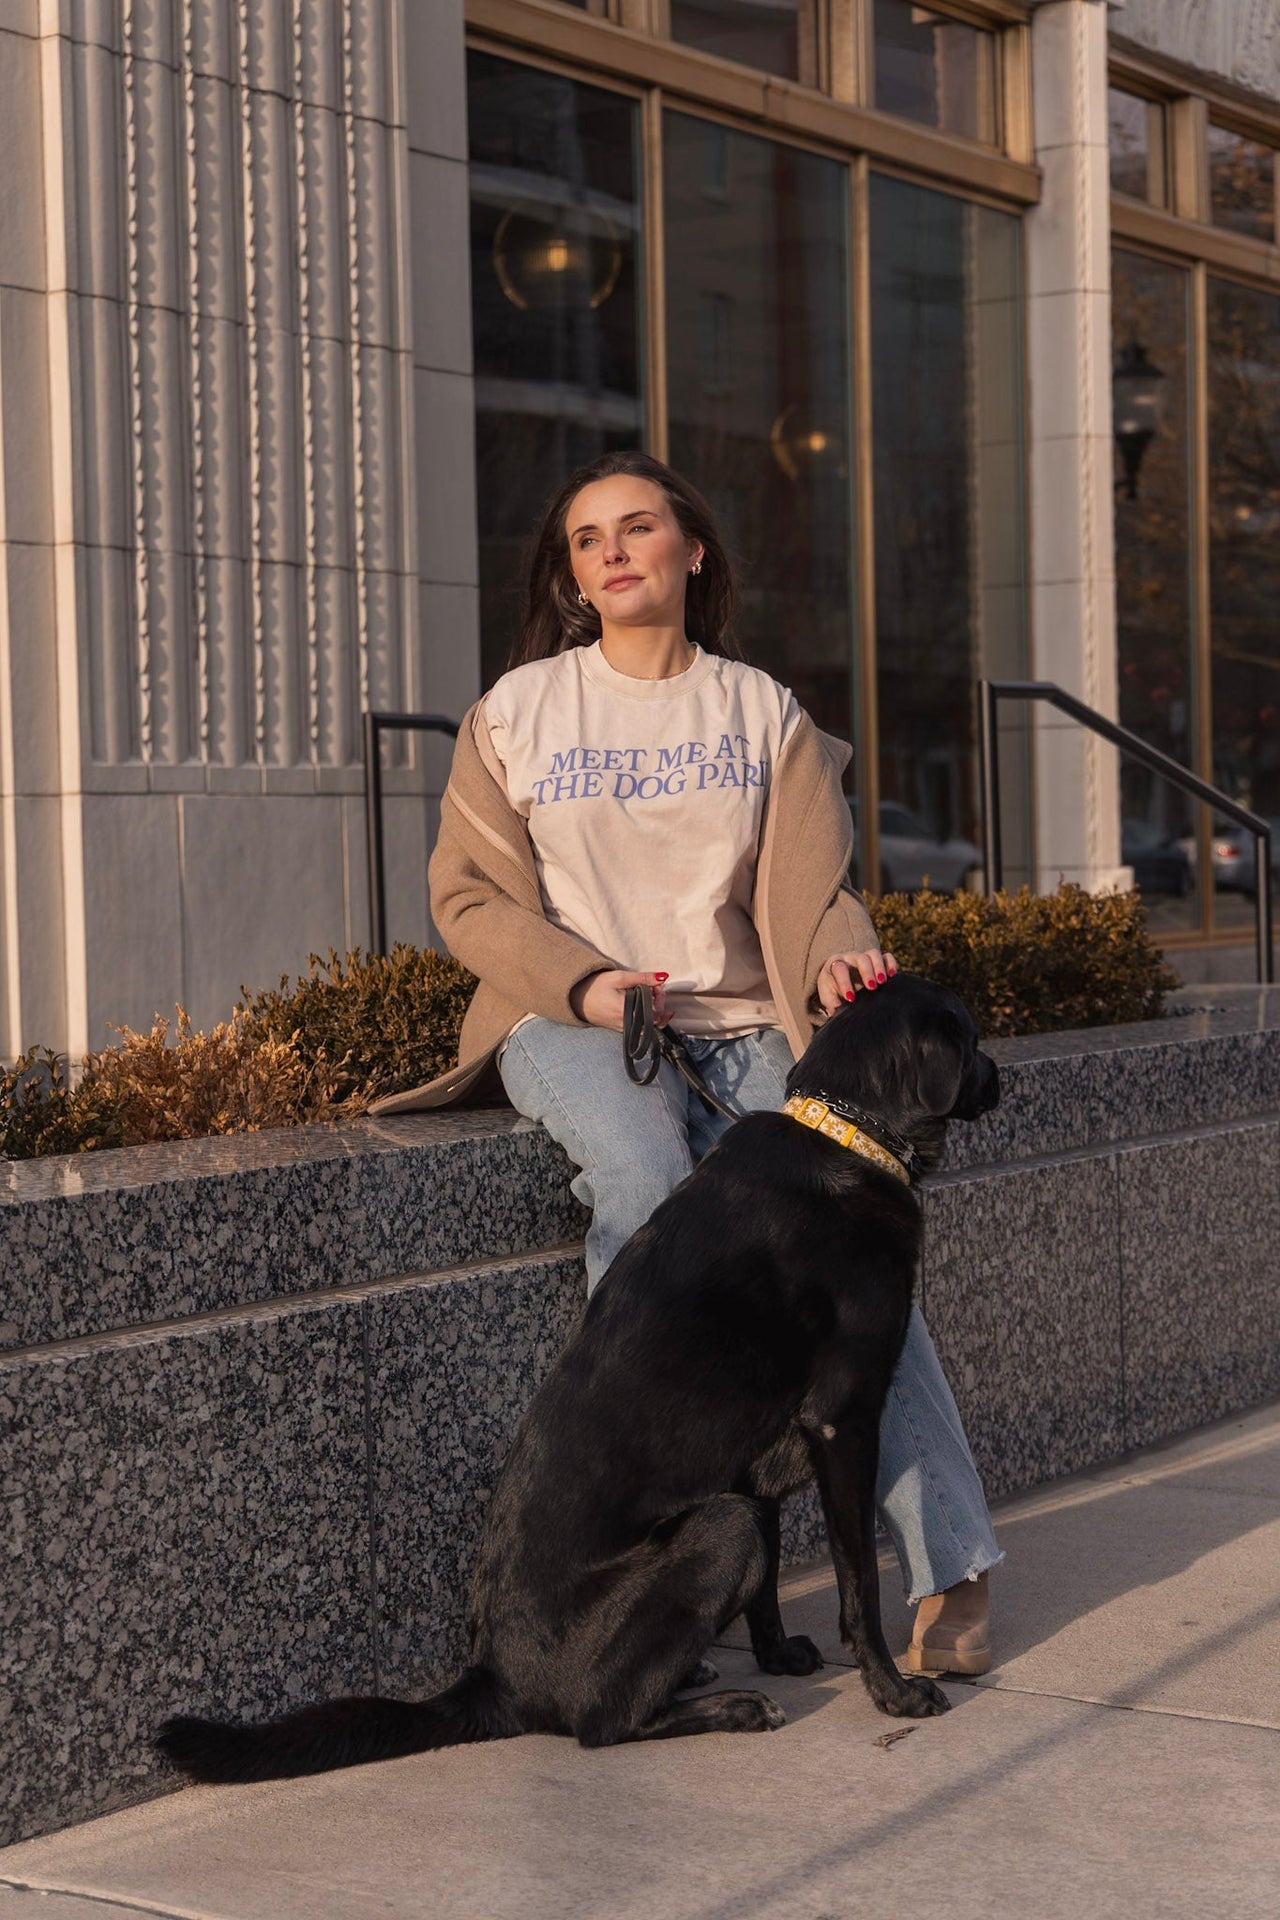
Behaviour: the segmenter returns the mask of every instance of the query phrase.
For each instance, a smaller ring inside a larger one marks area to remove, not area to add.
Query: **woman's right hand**
[[[626,992],[632,987],[647,985],[653,989],[653,1013],[655,1026],[664,1027],[670,1018],[665,1006],[664,984],[668,977],[665,973],[636,972],[618,969],[599,971],[578,982],[570,992],[570,1005],[577,1016],[588,1024],[619,1032],[623,1030]]]

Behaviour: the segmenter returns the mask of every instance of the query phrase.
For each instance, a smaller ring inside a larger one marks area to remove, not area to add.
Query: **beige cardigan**
[[[429,875],[432,915],[450,953],[480,979],[463,1023],[457,1067],[423,1087],[385,1097],[371,1107],[374,1114],[392,1114],[450,1105],[475,1087],[511,1028],[526,1014],[582,1026],[568,999],[576,984],[595,971],[630,965],[629,959],[606,956],[545,919],[528,828],[484,763],[475,739],[478,705],[461,722]],[[834,953],[873,947],[877,937],[863,901],[847,882],[853,843],[851,817],[839,780],[852,749],[822,732],[805,715],[778,758],[766,798],[752,910],[772,994],[794,1056],[801,1054],[822,1013],[813,996],[819,970]]]

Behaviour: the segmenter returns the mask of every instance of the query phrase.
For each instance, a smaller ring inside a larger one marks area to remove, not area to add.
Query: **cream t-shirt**
[[[671,679],[639,680],[611,668],[597,643],[515,668],[500,679],[481,703],[476,729],[479,751],[528,826],[547,918],[629,969],[668,972],[667,998],[674,1028],[692,1035],[731,1035],[778,1023],[751,909],[763,808],[773,766],[802,715],[793,694],[761,670],[697,649],[690,667]]]

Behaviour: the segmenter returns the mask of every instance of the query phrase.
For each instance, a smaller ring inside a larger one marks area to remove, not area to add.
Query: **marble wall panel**
[[[1206,1423],[1280,1393],[1280,1124],[1269,1122],[1206,1136],[1126,1149],[1118,1154],[1121,1256],[1124,1282],[1124,1347],[1127,1444],[1141,1445]]]
[[[947,1177],[926,1193],[922,1304],[944,1370],[952,1386],[989,1498],[1066,1473],[1117,1453],[1123,1445],[1120,1278],[1117,1243],[1117,1176],[1113,1155],[1054,1162],[972,1178]]]
[[[0,1844],[149,1795],[173,1778],[148,1750],[156,1723],[174,1710],[257,1717],[328,1695],[369,1690],[372,1683],[361,1307],[340,1304],[198,1329],[182,1337],[74,1348],[59,1363],[0,1363],[5,1578],[0,1589],[0,1693],[10,1710],[0,1717]]]
[[[0,1348],[22,1347],[284,1296],[563,1244],[580,1239],[586,1216],[569,1191],[570,1165],[547,1134],[509,1112],[359,1122],[349,1128],[300,1128],[5,1165],[0,1197]]]
[[[371,1298],[368,1303],[370,1406],[373,1441],[379,1684],[390,1695],[430,1688],[453,1675],[466,1658],[465,1608],[484,1511],[518,1419],[556,1356],[585,1301],[585,1269],[576,1254],[560,1261],[507,1269],[500,1276],[425,1283]]]

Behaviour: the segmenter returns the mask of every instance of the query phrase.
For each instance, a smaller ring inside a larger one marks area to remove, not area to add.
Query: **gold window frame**
[[[851,542],[854,563],[852,729],[856,738],[862,869],[879,871],[877,676],[873,506],[869,219],[869,180],[872,169],[1015,214],[1039,201],[1042,174],[1032,160],[1029,6],[1014,0],[928,0],[937,10],[997,31],[998,124],[1003,151],[885,113],[869,105],[872,0],[817,0],[813,68],[820,85],[809,86],[717,58],[667,38],[667,0],[591,0],[592,12],[549,0],[466,0],[467,46],[606,87],[639,101],[641,129],[640,199],[644,240],[643,359],[647,448],[661,459],[668,456],[668,403],[661,121],[667,106],[838,161],[849,169],[851,413],[860,430],[852,435]],[[1029,464],[1025,389],[1022,413],[1024,463]],[[850,99],[833,91],[842,74]]]
[[[1212,224],[1210,219],[1207,132],[1210,119],[1280,151],[1280,107],[1270,113],[1252,97],[1230,86],[1206,86],[1204,75],[1172,63],[1158,62],[1124,46],[1109,60],[1110,83],[1165,104],[1169,204],[1161,209],[1122,195],[1111,196],[1111,242],[1188,271],[1189,281],[1188,397],[1188,474],[1192,561],[1190,608],[1193,676],[1193,772],[1213,781],[1211,614],[1209,568],[1209,476],[1208,281],[1210,274],[1274,293],[1280,292],[1280,245]],[[1197,882],[1201,904],[1201,927],[1163,936],[1170,951],[1199,944],[1244,945],[1253,939],[1249,928],[1218,934],[1209,819],[1202,807],[1197,823]]]

